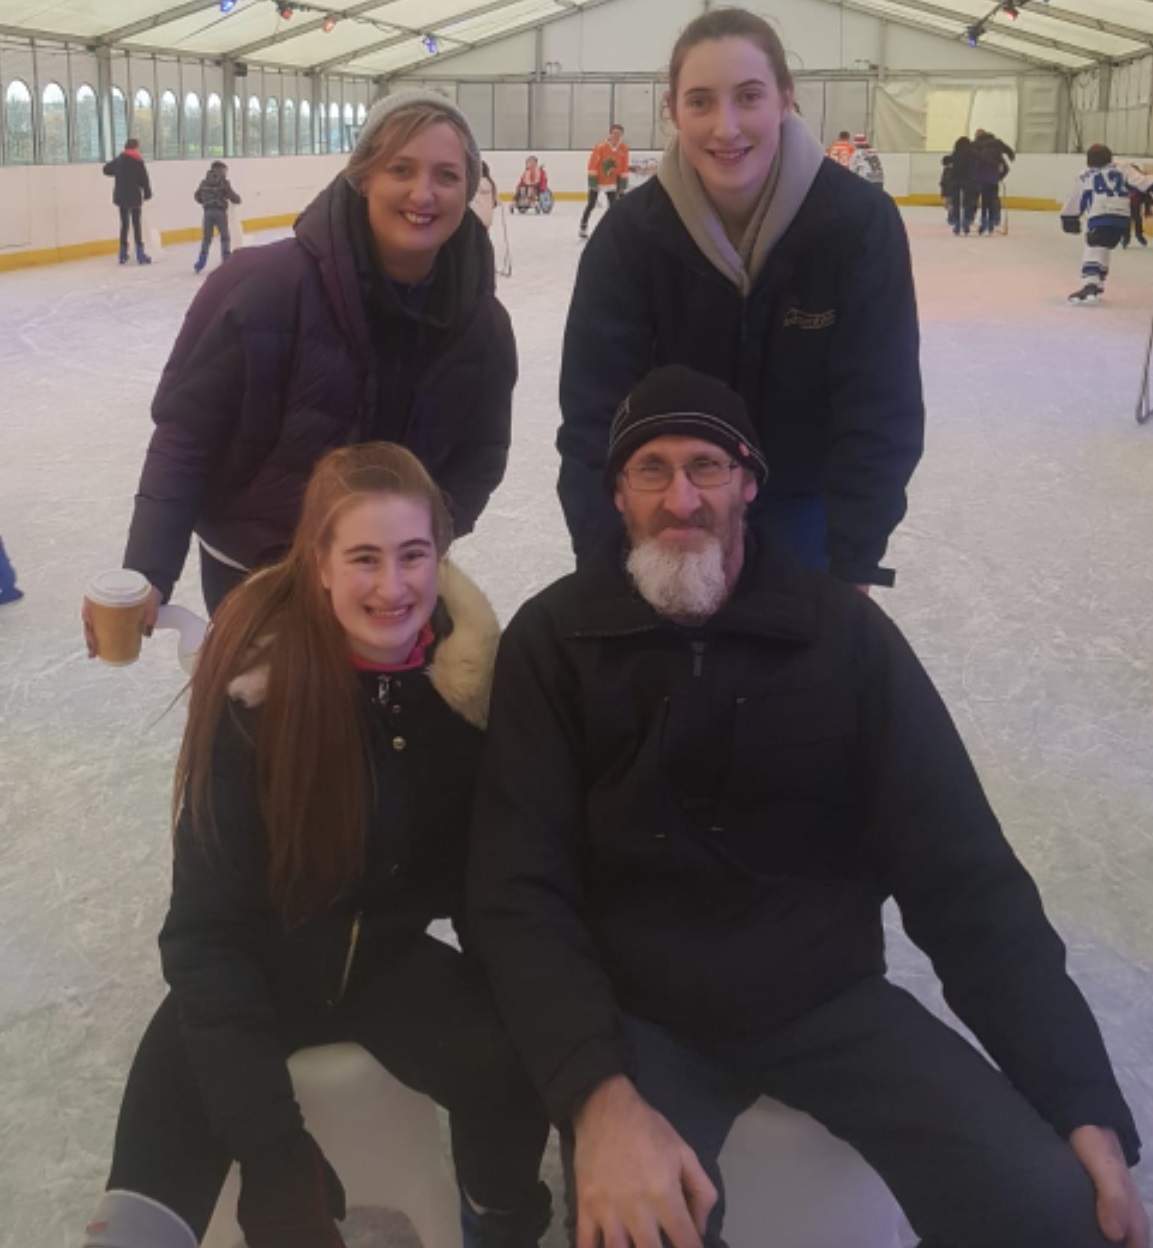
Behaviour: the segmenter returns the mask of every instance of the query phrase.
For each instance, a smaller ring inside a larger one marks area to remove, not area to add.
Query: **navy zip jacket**
[[[297,219],[294,238],[242,250],[211,275],[191,305],[153,401],[153,432],[140,481],[124,564],[142,573],[167,598],[181,572],[192,532],[229,559],[251,569],[277,559],[291,541],[307,481],[317,460],[334,447],[380,439],[398,442],[415,453],[448,496],[457,537],[471,531],[505,470],[510,437],[512,392],[517,374],[515,342],[508,314],[496,298],[493,252],[486,230],[471,212],[438,254],[434,279],[417,307],[376,271],[363,201],[340,174]]]
[[[487,969],[502,1015],[555,1120],[562,1123],[597,1082],[631,1070],[619,1023],[621,1011],[661,1024],[692,1042],[770,1034],[885,968],[882,904],[894,896],[908,934],[931,959],[950,1004],[1017,1088],[1062,1135],[1085,1123],[1113,1127],[1133,1162],[1140,1144],[1094,1018],[1065,968],[1065,948],[1045,916],[1036,887],[1004,837],[947,711],[922,667],[892,622],[863,594],[749,539],[744,572],[733,596],[705,626],[690,631],[663,620],[634,590],[618,559],[594,557],[524,605],[505,631],[498,657],[470,859],[470,933]]]
[[[923,419],[917,314],[906,235],[898,211],[889,196],[831,161],[825,161],[791,225],[771,252],[747,300],[712,266],[689,235],[665,189],[655,177],[609,210],[583,255],[566,328],[560,395],[563,420],[557,442],[562,458],[559,493],[578,558],[619,522],[601,479],[613,413],[635,384],[654,367],[678,362],[723,380],[744,397],[766,453],[771,476],[760,499],[823,496],[827,511],[827,549],[833,574],[849,582],[891,584],[894,575],[880,566],[890,534],[906,512],[905,487],[922,453]]]

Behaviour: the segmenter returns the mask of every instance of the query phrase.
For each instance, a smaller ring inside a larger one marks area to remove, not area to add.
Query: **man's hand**
[[[1150,1248],[1149,1220],[1134,1185],[1119,1141],[1114,1131],[1096,1126],[1081,1126],[1069,1135],[1069,1143],[1093,1182],[1097,1195],[1097,1214],[1099,1225],[1106,1238],[1127,1248]]]
[[[577,1220],[577,1248],[662,1248],[662,1233],[673,1248],[700,1248],[708,1217],[719,1196],[691,1148],[676,1133],[665,1118],[646,1103],[629,1080],[619,1075],[599,1084],[574,1117]]]

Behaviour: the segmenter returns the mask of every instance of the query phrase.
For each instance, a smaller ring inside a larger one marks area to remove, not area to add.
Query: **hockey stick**
[[[1153,361],[1153,324],[1151,324],[1143,365],[1141,387],[1135,411],[1135,417],[1138,424],[1142,425],[1149,421],[1153,413],[1153,407],[1150,402],[1150,366]]]
[[[498,270],[499,277],[511,278],[513,272],[510,241],[507,225],[507,212],[512,212],[512,205],[504,206],[498,200],[497,209],[501,222],[504,247],[504,257],[501,265]]]

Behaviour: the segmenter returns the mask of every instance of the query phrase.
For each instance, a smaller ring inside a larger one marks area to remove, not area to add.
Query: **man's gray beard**
[[[625,564],[640,594],[660,615],[676,619],[707,619],[716,613],[725,601],[728,591],[723,547],[719,538],[709,532],[705,545],[699,550],[671,550],[663,546],[657,538],[648,538],[632,548]]]

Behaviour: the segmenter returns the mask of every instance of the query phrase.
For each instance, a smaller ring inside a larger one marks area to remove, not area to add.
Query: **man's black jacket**
[[[617,557],[593,561],[530,600],[509,624],[498,659],[470,864],[470,931],[490,974],[503,1016],[556,1120],[566,1120],[578,1099],[602,1079],[630,1068],[618,1025],[621,1010],[655,1021],[690,1039],[768,1033],[884,968],[882,902],[895,896],[908,934],[931,957],[949,1003],[1015,1085],[1062,1135],[1083,1123],[1114,1127],[1132,1161],[1140,1144],[1088,1006],[1065,970],[1065,948],[1044,915],[1037,889],[1004,837],[946,709],[913,652],[883,612],[857,591],[750,541],[743,575],[731,600],[701,630],[682,630],[661,619],[634,591]]]

